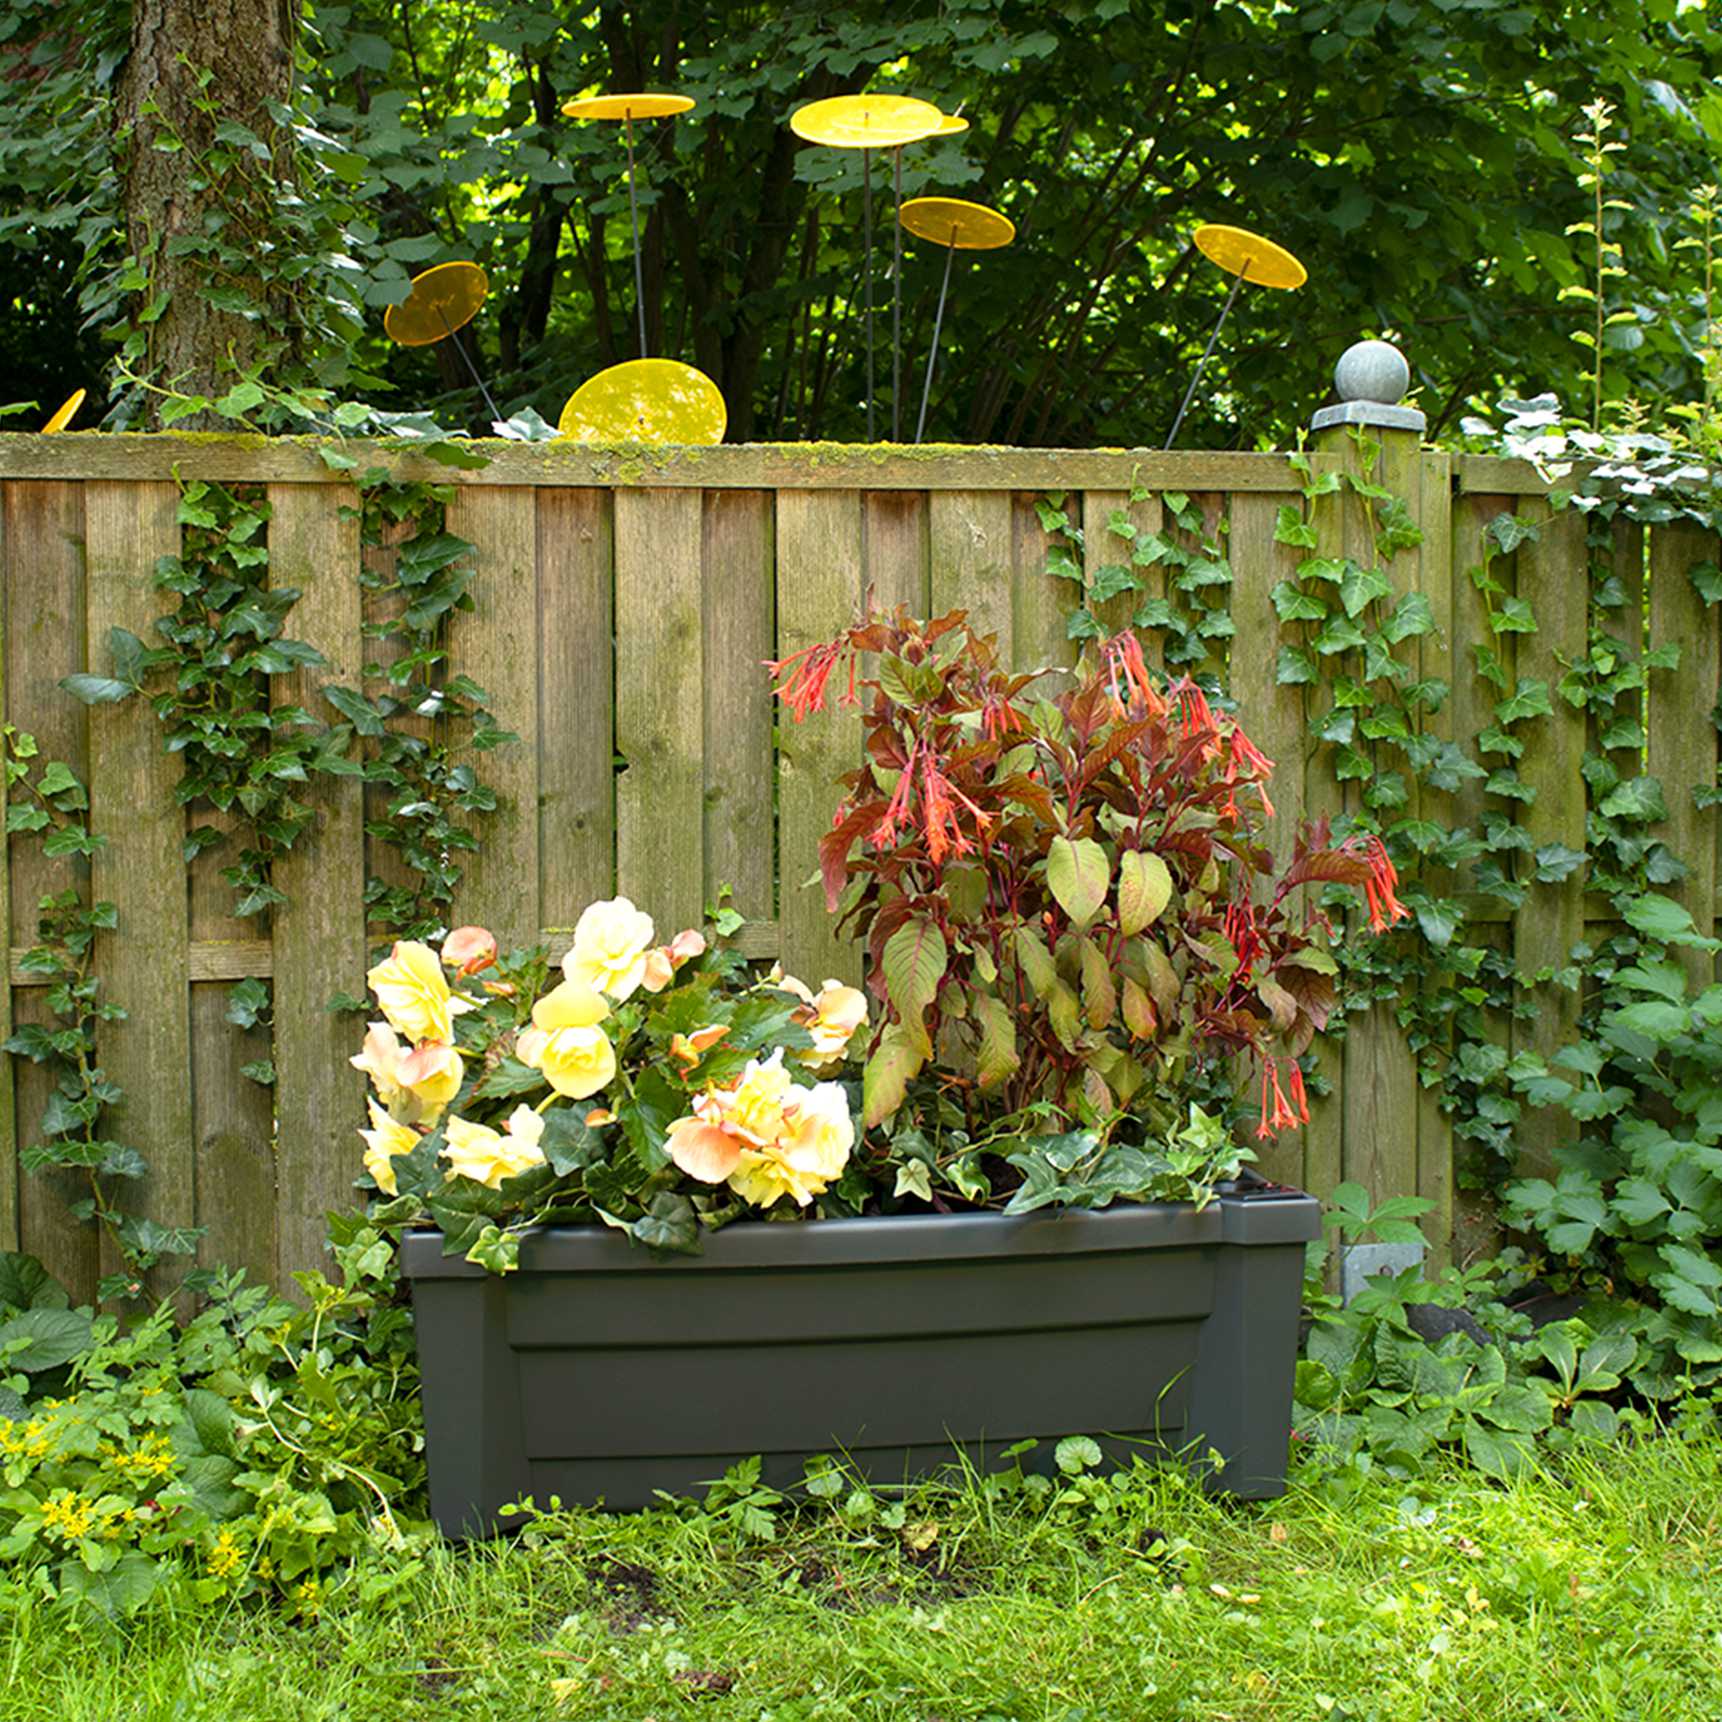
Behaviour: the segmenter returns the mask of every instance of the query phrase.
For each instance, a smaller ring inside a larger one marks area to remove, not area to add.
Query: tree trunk
[[[301,0],[133,0],[130,53],[118,89],[117,117],[122,166],[122,208],[130,249],[151,277],[136,306],[137,323],[148,335],[141,369],[183,393],[217,396],[269,349],[292,358],[298,343],[293,318],[271,313],[269,282],[186,249],[215,230],[222,245],[254,257],[263,253],[255,240],[268,232],[280,182],[291,178],[291,136],[270,116],[269,105],[290,103]],[[243,158],[239,168],[216,176],[212,186],[204,159],[223,123],[237,123],[263,141],[273,159]],[[254,301],[260,314],[251,317],[209,302],[209,289],[234,286]],[[152,323],[141,314],[157,302],[164,306]],[[152,419],[160,398],[151,396]]]

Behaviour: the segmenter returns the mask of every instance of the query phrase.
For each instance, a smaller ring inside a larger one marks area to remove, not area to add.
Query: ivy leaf
[[[1529,602],[1521,597],[1507,595],[1489,618],[1492,631],[1497,635],[1505,633],[1529,634],[1537,632],[1537,624]]]
[[[1497,703],[1493,713],[1499,723],[1506,725],[1531,717],[1552,714],[1548,682],[1536,679],[1521,679],[1510,697]]]
[[[1278,509],[1274,537],[1275,542],[1296,547],[1314,548],[1319,541],[1315,527],[1303,518],[1301,510],[1294,504],[1282,504]]]
[[[630,1229],[634,1237],[653,1249],[689,1254],[698,1252],[698,1222],[691,1202],[680,1194],[662,1191],[653,1196],[645,1214],[636,1219]]]
[[[1534,877],[1540,882],[1561,882],[1568,878],[1587,857],[1586,851],[1571,848],[1559,843],[1552,843],[1535,849],[1536,872]]]
[[[1324,621],[1328,615],[1328,606],[1320,599],[1304,592],[1291,580],[1283,580],[1274,586],[1270,595],[1279,616],[1285,622]]]
[[[1485,536],[1503,554],[1512,554],[1523,542],[1536,542],[1539,536],[1539,529],[1535,523],[1518,516],[1503,512],[1490,521],[1485,528]]]
[[[1355,620],[1370,604],[1388,596],[1392,590],[1391,581],[1383,571],[1372,569],[1365,569],[1353,563],[1349,565],[1340,583],[1340,597],[1347,616]]]

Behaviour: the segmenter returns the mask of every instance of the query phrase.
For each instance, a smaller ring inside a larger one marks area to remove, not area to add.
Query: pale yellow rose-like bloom
[[[399,1068],[407,1053],[392,1027],[385,1021],[369,1024],[361,1052],[350,1059],[351,1065],[368,1075],[383,1106],[392,1113],[402,1114],[411,1100]]]
[[[648,993],[655,994],[661,992],[670,984],[675,972],[667,947],[658,947],[646,954],[640,983]]]
[[[812,1051],[801,1054],[805,1062],[815,1064],[831,1063],[843,1053],[856,1031],[869,1020],[866,996],[856,988],[827,978],[819,993],[810,1000],[814,1011],[814,1020],[806,1025],[814,1043]]]
[[[629,898],[620,897],[593,903],[584,910],[576,925],[573,944],[563,960],[563,971],[568,980],[603,993],[619,1002],[625,1001],[641,984],[647,973],[647,955],[655,942],[652,918],[636,908]]]
[[[715,1185],[723,1182],[735,1171],[745,1146],[740,1139],[716,1124],[707,1122],[696,1116],[686,1116],[673,1121],[667,1130],[666,1147],[674,1164],[685,1173],[703,1182]]]
[[[449,1177],[465,1177],[495,1190],[505,1180],[546,1162],[540,1144],[545,1122],[531,1107],[521,1103],[509,1117],[505,1133],[455,1117],[448,1120],[442,1158],[449,1162]]]
[[[514,1053],[524,1064],[540,1070],[556,1092],[573,1099],[586,1099],[613,1081],[616,1070],[615,1048],[600,1025],[610,1013],[607,1001],[589,986],[566,980],[537,1002],[533,1011],[533,1026],[519,1035]]]
[[[411,1109],[401,1116],[432,1125],[458,1093],[464,1079],[464,1063],[458,1051],[451,1045],[427,1041],[401,1058],[396,1070],[412,1101]]]
[[[779,1047],[767,1061],[750,1060],[733,1088],[710,1090],[696,1100],[694,1110],[706,1122],[718,1124],[757,1148],[774,1144],[782,1128],[784,1099],[793,1082],[783,1065],[783,1050]]]
[[[411,1152],[420,1142],[419,1133],[394,1118],[373,1098],[367,1103],[373,1129],[358,1131],[366,1146],[363,1162],[365,1170],[384,1194],[394,1198],[398,1193],[396,1176],[392,1163],[392,1158]]]
[[[806,1178],[820,1180],[820,1187],[842,1174],[854,1146],[854,1126],[847,1096],[839,1083],[825,1082],[810,1088],[792,1086],[784,1101],[784,1125],[776,1150],[786,1164]]]
[[[388,959],[369,970],[366,979],[390,1025],[412,1042],[433,1041],[447,1043],[453,1040],[452,1018],[474,1008],[472,1001],[452,993],[437,955],[421,941],[397,941]]]

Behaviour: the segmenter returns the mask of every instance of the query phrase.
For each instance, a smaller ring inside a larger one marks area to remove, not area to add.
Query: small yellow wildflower
[[[95,1522],[94,1506],[75,1491],[59,1490],[40,1506],[43,1529],[52,1532],[65,1542],[69,1543],[77,1541],[87,1534]]]
[[[224,1530],[217,1536],[207,1562],[209,1571],[216,1577],[226,1577],[239,1570],[244,1561],[244,1550],[239,1542],[230,1531]]]

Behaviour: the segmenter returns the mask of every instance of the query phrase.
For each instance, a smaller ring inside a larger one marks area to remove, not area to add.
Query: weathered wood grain
[[[751,921],[767,920],[773,912],[775,857],[767,837],[773,822],[773,695],[767,662],[775,657],[774,512],[770,493],[758,490],[711,491],[704,496],[702,549],[704,688],[704,901],[716,902],[719,890],[729,887],[733,907]]]
[[[613,895],[616,868],[612,587],[613,583],[612,500],[609,491],[593,488],[541,489],[537,506],[537,594],[539,646],[539,895],[546,924],[571,927],[586,904]]]
[[[102,1025],[97,1050],[110,1079],[126,1092],[114,1135],[143,1152],[149,1175],[126,1189],[122,1205],[168,1226],[191,1226],[198,1222],[195,1118],[192,1083],[170,1074],[191,1072],[188,898],[184,858],[185,812],[176,797],[182,761],[165,751],[158,727],[142,701],[89,709],[91,828],[107,844],[92,857],[92,897],[117,906],[117,930],[98,935],[94,956],[109,998],[127,1009],[126,1020]],[[117,627],[152,642],[155,619],[170,607],[153,583],[157,560],[178,553],[177,494],[174,485],[93,482],[84,498],[87,553],[87,656],[92,672],[108,672],[110,631]],[[158,1295],[180,1276],[183,1258],[168,1261],[152,1277]],[[103,1271],[117,1272],[122,1263],[104,1239]]]
[[[451,668],[472,678],[489,695],[489,710],[499,726],[519,738],[473,758],[480,776],[497,794],[497,810],[485,820],[480,850],[465,859],[452,910],[456,924],[480,924],[492,930],[505,950],[530,944],[543,918],[535,898],[539,877],[539,673],[536,491],[525,486],[485,490],[461,488],[447,509],[447,530],[474,545],[473,611],[456,613],[449,622]]]
[[[1001,661],[1014,666],[1017,662],[1012,632],[1013,502],[1009,492],[970,490],[938,490],[929,495],[929,527],[931,551],[931,609],[936,616],[960,609],[966,612],[970,626],[979,634],[996,636]]]
[[[1718,612],[1694,589],[1689,572],[1700,564],[1717,562],[1717,537],[1685,521],[1660,527],[1651,538],[1649,634],[1652,645],[1677,644],[1681,655],[1675,669],[1652,672],[1648,705],[1648,771],[1662,783],[1669,816],[1659,829],[1666,844],[1687,869],[1685,878],[1664,889],[1691,910],[1702,928],[1716,895],[1717,813],[1696,806],[1692,790],[1716,783],[1718,733],[1710,716],[1719,694]],[[1714,974],[1714,958],[1707,952],[1682,950],[1677,953],[1693,985],[1708,985]]]
[[[322,1261],[325,1212],[351,1206],[361,1147],[355,1132],[365,1123],[363,1078],[349,1064],[363,1030],[358,1020],[328,1010],[334,994],[364,997],[366,964],[364,797],[359,779],[327,776],[308,791],[319,821],[275,867],[276,882],[289,899],[276,912],[273,929],[274,1052],[281,1275]],[[274,703],[327,711],[319,692],[327,686],[359,686],[365,655],[361,633],[360,546],[354,496],[271,486],[270,585],[295,587],[302,594],[287,618],[290,631],[320,651],[326,663],[275,679]],[[231,1180],[250,1174],[249,1144],[239,1141],[230,1152]],[[226,1222],[235,1236],[248,1237],[231,1211]],[[249,1247],[260,1252],[264,1239],[252,1235]],[[193,993],[217,995],[225,989],[200,988]]]
[[[819,882],[818,840],[829,828],[842,793],[835,780],[861,763],[859,717],[834,697],[842,690],[835,684],[826,710],[797,725],[786,707],[778,707],[779,837],[779,918],[784,967],[814,986],[828,977],[856,984],[863,968],[858,948],[838,934]],[[776,512],[778,652],[782,659],[833,636],[859,615],[864,583],[863,508],[860,493],[787,490],[778,494]]]
[[[1590,584],[1585,520],[1575,509],[1552,515],[1546,502],[1533,498],[1518,511],[1538,523],[1539,537],[1520,546],[1514,559],[1518,594],[1530,599],[1538,629],[1516,639],[1517,678],[1547,683],[1554,713],[1528,721],[1516,731],[1528,742],[1518,775],[1536,796],[1521,821],[1537,847],[1557,843],[1579,851],[1585,848],[1587,792],[1581,772],[1586,739],[1586,719],[1555,691],[1566,666],[1584,653],[1588,629]],[[1514,954],[1520,975],[1568,969],[1585,924],[1577,874],[1561,886],[1531,885],[1514,921]],[[1537,988],[1535,1014],[1528,1023],[1514,1025],[1513,1045],[1549,1059],[1575,1035],[1581,999],[1577,988],[1548,982]],[[1540,1176],[1552,1169],[1553,1147],[1575,1137],[1575,1124],[1559,1107],[1528,1111],[1519,1131],[1520,1171]]]
[[[624,765],[617,784],[618,889],[652,916],[661,935],[699,924],[705,904],[703,843],[705,782],[703,562],[703,505],[698,491],[618,491],[615,501],[616,746]],[[729,674],[734,666],[713,666]]]
[[[533,445],[485,438],[472,445],[489,464],[457,475],[462,488],[519,485],[630,488],[733,488],[866,490],[1106,490],[1284,489],[1288,480],[1285,455],[1204,451],[1032,449],[947,445],[892,450],[872,445],[797,443],[685,448],[637,445],[607,449],[560,440]],[[0,478],[71,480],[106,478],[128,481],[167,480],[178,470],[210,480],[337,485],[350,479],[322,462],[317,439],[189,436],[170,433],[0,434]],[[346,443],[364,469],[379,468],[400,481],[450,482],[451,472],[406,443]]]

